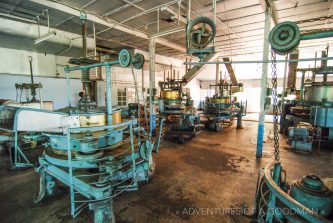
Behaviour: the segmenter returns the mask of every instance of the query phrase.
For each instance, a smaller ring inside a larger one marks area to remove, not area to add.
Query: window
[[[117,92],[117,102],[118,106],[125,106],[127,105],[126,100],[126,88],[122,89],[118,89]]]
[[[135,89],[134,87],[125,87],[121,89],[118,89],[117,92],[117,105],[120,106],[127,106],[128,103],[134,103],[135,101],[136,96]]]

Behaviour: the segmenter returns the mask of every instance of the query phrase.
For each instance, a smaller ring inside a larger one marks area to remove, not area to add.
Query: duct
[[[0,18],[0,32],[1,34],[19,37],[26,39],[31,39],[33,44],[33,40],[39,38],[38,33],[38,25],[34,24],[29,24],[21,22]],[[82,48],[82,43],[81,36],[76,34],[63,31],[59,30],[51,29],[56,32],[55,36],[47,40],[43,44],[47,43],[52,44],[70,46],[77,48]],[[94,40],[91,38],[87,38],[87,44],[88,50],[94,50]],[[41,35],[48,33],[48,27],[44,26],[40,26],[40,31]],[[29,48],[30,46],[26,46]],[[58,52],[62,50],[58,50]]]

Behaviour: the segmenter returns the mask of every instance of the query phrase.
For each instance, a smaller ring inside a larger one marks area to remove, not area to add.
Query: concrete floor
[[[257,122],[244,121],[243,130],[237,130],[233,126],[222,133],[208,132],[204,131],[193,140],[184,145],[167,142],[163,143],[159,153],[154,155],[156,163],[156,171],[152,182],[141,184],[138,191],[130,192],[120,195],[115,199],[114,208],[117,222],[219,222],[232,223],[249,222],[249,219],[238,214],[244,201],[251,207],[253,203],[258,169],[273,160],[272,135],[272,125],[268,124],[266,128],[265,147],[263,158],[259,160],[255,158]],[[7,157],[2,156],[0,162],[0,222],[92,222],[92,213],[87,210],[80,214],[76,220],[72,220],[70,213],[70,204],[68,192],[63,193],[56,197],[51,198],[36,206],[32,202],[33,195],[38,191],[38,176],[33,170],[17,171],[7,171],[8,161]],[[281,139],[281,160],[289,180],[300,179],[304,174],[314,173],[321,177],[333,177],[333,151],[323,151],[320,156],[296,153],[292,152],[285,143],[285,139]]]

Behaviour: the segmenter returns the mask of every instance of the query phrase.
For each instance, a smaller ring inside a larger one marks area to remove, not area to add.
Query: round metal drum
[[[164,99],[174,99],[172,100],[178,99],[180,98],[179,91],[161,91],[161,98]]]
[[[121,117],[121,110],[117,110],[119,111],[114,111],[112,115],[112,124],[116,125],[114,124],[120,124],[122,120]]]
[[[305,101],[310,102],[333,102],[333,86],[329,85],[313,85],[305,88],[304,97]]]

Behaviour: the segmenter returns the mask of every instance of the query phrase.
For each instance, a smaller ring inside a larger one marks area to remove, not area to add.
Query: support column
[[[262,155],[263,147],[264,135],[264,131],[265,109],[266,95],[267,87],[267,83],[268,63],[263,63],[262,66],[261,88],[260,106],[260,110],[258,128],[257,144],[256,157],[261,159]],[[268,38],[270,30],[271,20],[269,10],[269,8],[266,8],[265,17],[264,43],[263,50],[263,60],[265,61],[269,59],[269,43]]]
[[[153,91],[155,87],[155,38],[149,38],[149,94],[150,114],[150,118],[149,116],[150,124],[150,136],[152,136],[154,128],[155,128],[155,119],[156,115],[154,112],[153,96]]]

